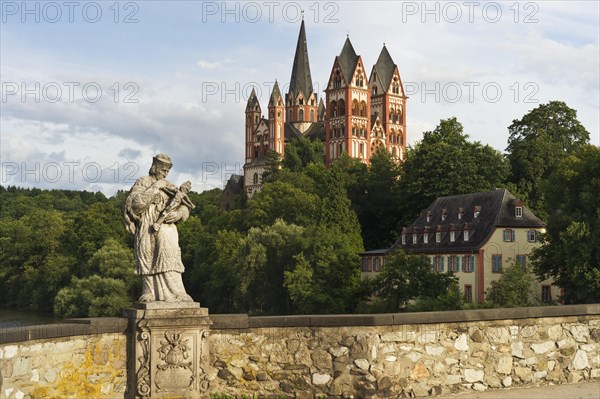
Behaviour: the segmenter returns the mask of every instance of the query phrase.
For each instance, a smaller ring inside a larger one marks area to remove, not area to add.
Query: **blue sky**
[[[507,146],[508,126],[537,105],[560,99],[578,111],[578,117],[591,134],[592,143],[600,145],[599,125],[600,115],[600,3],[596,1],[479,2],[345,1],[276,2],[125,1],[25,2],[0,0],[0,76],[2,83],[0,127],[1,183],[49,188],[101,190],[108,195],[132,185],[134,179],[146,173],[153,155],[161,151],[170,155],[175,164],[169,178],[177,183],[190,179],[196,191],[223,186],[227,176],[240,170],[244,155],[244,107],[252,87],[257,88],[263,108],[275,78],[285,87],[288,82],[303,8],[313,81],[321,96],[334,60],[348,35],[370,71],[385,43],[399,69],[408,96],[407,117],[408,143],[415,143],[441,119],[456,116],[471,138],[503,151]]]

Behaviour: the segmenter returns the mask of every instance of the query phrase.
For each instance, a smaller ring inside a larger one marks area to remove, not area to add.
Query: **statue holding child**
[[[191,182],[186,182],[179,188],[165,179],[172,166],[172,160],[165,154],[159,154],[154,157],[148,176],[139,178],[132,187],[127,197],[124,212],[124,219],[127,230],[135,236],[134,245],[136,264],[136,273],[142,276],[142,294],[138,302],[152,302],[156,301],[173,302],[190,302],[194,300],[186,293],[181,274],[184,270],[178,239],[177,224],[186,220],[194,206],[187,195],[191,188]]]

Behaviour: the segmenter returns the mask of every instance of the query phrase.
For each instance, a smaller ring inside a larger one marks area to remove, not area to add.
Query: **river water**
[[[34,325],[57,323],[62,322],[62,319],[54,317],[52,314],[41,313],[37,312],[8,309],[0,309],[0,327],[1,329]]]

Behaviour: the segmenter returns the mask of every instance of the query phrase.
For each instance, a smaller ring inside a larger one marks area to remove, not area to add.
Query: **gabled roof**
[[[254,106],[257,104],[260,112],[260,106],[258,102],[258,99],[256,95],[255,89],[253,88],[247,103],[246,111],[244,112],[250,112],[254,110]]]
[[[408,253],[475,252],[485,244],[496,228],[543,228],[545,224],[528,209],[523,206],[523,215],[519,218],[515,217],[514,209],[518,199],[504,188],[491,191],[444,197],[437,198],[409,227],[403,229],[402,234],[406,234],[405,240],[406,244],[402,245],[402,236],[398,239],[392,248],[400,247]],[[429,242],[424,244],[422,234],[425,228],[429,228],[429,232],[441,232],[441,242],[437,243],[434,235],[429,237]],[[455,230],[455,242],[450,242],[450,230]],[[464,241],[464,230],[469,230],[469,241]],[[413,234],[417,234],[417,242],[413,243]],[[473,215],[475,210],[479,212],[478,216]],[[458,217],[462,211],[462,218]]]
[[[396,66],[387,49],[385,45],[384,45],[379,56],[374,68],[378,76],[379,80],[383,86],[382,90],[387,91],[390,86],[394,73]]]
[[[359,57],[356,53],[350,41],[349,37],[347,37],[341,52],[339,56],[336,57],[340,66],[343,76],[348,85],[351,81],[359,59]]]
[[[302,20],[293,65],[292,72],[290,80],[289,93],[295,98],[299,92],[303,92],[306,97],[309,97],[313,90],[312,80],[310,70],[305,29],[304,20]]]
[[[282,97],[280,91],[279,86],[277,81],[276,80],[271,94],[271,96],[269,102],[269,107],[277,106],[277,104],[278,100]]]

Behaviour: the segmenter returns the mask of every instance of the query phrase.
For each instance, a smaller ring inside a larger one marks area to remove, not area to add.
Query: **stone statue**
[[[165,179],[172,166],[172,160],[166,154],[159,154],[154,157],[148,176],[139,178],[132,187],[127,197],[124,212],[124,219],[127,230],[135,236],[134,245],[136,261],[136,273],[142,276],[142,294],[138,302],[152,302],[156,301],[173,302],[193,302],[192,298],[186,293],[181,274],[184,270],[178,239],[178,234],[176,224],[185,221],[189,216],[189,212],[194,206],[186,194],[191,189],[191,182],[185,182],[180,189]]]

